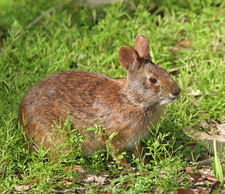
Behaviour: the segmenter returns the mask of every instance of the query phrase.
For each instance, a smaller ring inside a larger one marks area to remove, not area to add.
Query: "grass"
[[[187,187],[189,183],[182,171],[189,161],[196,161],[202,152],[208,154],[207,150],[198,144],[191,144],[190,139],[182,132],[184,128],[201,128],[201,123],[211,120],[221,123],[225,123],[225,77],[224,46],[225,40],[224,11],[225,5],[222,0],[172,1],[154,1],[146,0],[141,2],[134,0],[127,3],[116,3],[106,6],[98,6],[93,8],[69,1],[58,8],[53,8],[64,1],[60,0],[52,1],[9,0],[11,1],[1,0],[0,5],[0,127],[0,192],[5,193],[12,192],[18,185],[29,185],[29,192],[44,192],[63,191],[78,192],[82,186],[90,192],[112,191],[115,186],[118,192],[151,192],[157,187],[167,192],[174,191],[178,188]],[[19,105],[26,92],[35,84],[48,75],[56,72],[79,69],[101,73],[116,78],[125,77],[125,72],[119,64],[117,57],[119,47],[123,45],[133,46],[136,35],[142,33],[149,38],[152,60],[168,70],[178,68],[174,73],[173,77],[181,88],[182,92],[180,99],[172,104],[168,105],[158,127],[152,130],[151,134],[145,142],[150,163],[144,166],[129,155],[130,159],[136,166],[140,174],[138,176],[133,173],[121,172],[114,163],[107,163],[107,154],[102,152],[83,158],[77,153],[76,157],[62,158],[62,163],[53,164],[44,158],[45,148],[41,149],[40,154],[32,153],[26,149],[22,140],[23,136],[18,126]],[[108,174],[110,182],[103,186],[92,183],[84,185],[80,182],[83,175],[71,168],[77,164],[82,165],[88,172]],[[49,14],[45,15],[39,22],[27,28],[32,21],[49,9],[54,10]],[[62,169],[67,165],[71,166],[67,172]],[[103,170],[108,165],[107,171]]]
[[[216,145],[216,141],[214,138],[214,145],[213,143],[214,151],[214,156],[215,154],[214,158],[214,162],[215,166],[214,168],[216,177],[221,182],[219,188],[215,191],[213,192],[215,193],[219,193],[220,189],[223,185],[224,180],[223,171],[220,161],[217,151]]]

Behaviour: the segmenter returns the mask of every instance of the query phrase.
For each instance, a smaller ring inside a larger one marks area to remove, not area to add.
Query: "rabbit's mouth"
[[[160,105],[162,105],[172,102],[178,98],[179,98],[179,95],[176,95],[170,94],[168,98],[164,99],[160,102]]]

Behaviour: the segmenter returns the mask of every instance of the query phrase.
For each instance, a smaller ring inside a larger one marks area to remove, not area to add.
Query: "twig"
[[[168,72],[170,73],[174,73],[180,70],[179,69],[178,67],[175,68],[169,69]],[[188,65],[181,67],[184,69],[189,67],[198,66],[195,64],[190,64],[192,65]]]
[[[67,1],[59,4],[54,7],[47,10],[42,14],[39,16],[25,27],[24,29],[28,29],[32,26],[36,24],[43,18],[54,11],[54,10],[59,8],[71,1],[72,0],[68,1]]]
[[[191,162],[191,166],[198,166],[196,167],[203,166],[210,166],[212,161],[213,161],[213,158],[209,158],[211,159],[207,159],[196,163]],[[222,162],[225,162],[225,160],[223,159],[219,160]]]
[[[191,166],[198,166],[196,167],[203,166],[208,166],[212,164],[210,163],[214,160],[212,159],[208,159],[201,161],[197,163],[195,163],[191,162]]]
[[[171,73],[175,73],[180,70],[179,69],[178,67],[177,67],[175,68],[169,69],[168,72]],[[193,67],[199,65],[197,64],[192,64],[184,66],[183,65],[182,69],[185,69],[189,67]],[[210,60],[205,61],[208,63],[209,63],[212,61]],[[216,61],[218,61],[218,59],[213,60]]]

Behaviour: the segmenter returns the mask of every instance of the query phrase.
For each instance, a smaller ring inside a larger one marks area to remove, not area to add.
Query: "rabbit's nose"
[[[178,96],[179,95],[181,90],[177,84],[175,84],[172,89],[171,93],[175,96]]]

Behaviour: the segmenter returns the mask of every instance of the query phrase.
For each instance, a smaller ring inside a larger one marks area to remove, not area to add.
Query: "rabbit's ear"
[[[134,49],[130,47],[126,46],[121,46],[119,50],[118,57],[120,63],[123,68],[129,71],[131,71],[139,67],[140,65],[140,63],[138,55]]]
[[[140,58],[149,59],[151,59],[149,52],[149,46],[147,38],[143,35],[139,34],[140,35],[137,35],[135,42],[135,49],[137,52]]]

